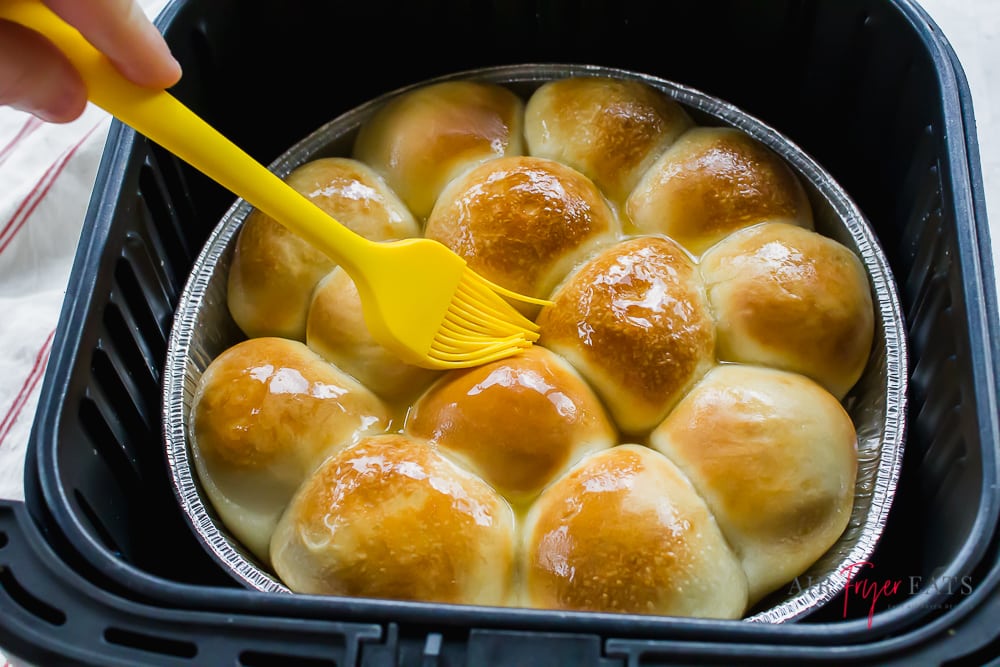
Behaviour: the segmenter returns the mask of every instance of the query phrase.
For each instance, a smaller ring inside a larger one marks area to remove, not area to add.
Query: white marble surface
[[[1000,0],[919,0],[919,4],[931,17],[955,51],[968,78],[973,100],[986,194],[987,215],[990,223],[994,267],[1000,267]]]

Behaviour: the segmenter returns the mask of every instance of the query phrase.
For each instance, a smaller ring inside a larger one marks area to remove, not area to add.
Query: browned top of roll
[[[228,278],[228,304],[235,321],[249,337],[276,336],[304,340],[308,308],[315,285],[336,265],[332,259],[277,221],[256,209],[247,216],[239,233]],[[367,238],[378,241],[411,237],[419,234],[419,226],[411,213],[374,170],[358,161],[344,158],[320,158],[300,165],[284,179],[291,187],[348,228]]]
[[[692,126],[692,121],[680,105],[661,92],[642,82],[601,77],[573,77],[547,82],[537,89],[528,100],[525,110],[525,137],[530,154],[558,160],[572,166],[588,176],[615,202],[623,202],[641,175],[658,155],[685,130]]]
[[[430,388],[415,404],[408,415],[405,428],[408,433],[426,438],[471,463],[474,470],[505,494],[516,497],[535,493],[584,452],[614,444],[615,432],[598,399],[572,368],[549,350],[535,346],[512,357],[464,371],[452,371]]]
[[[278,336],[300,340],[304,339],[305,320],[312,291],[318,281],[336,265],[332,259],[273,219],[255,209],[246,218],[237,239],[228,279],[228,306],[233,318],[247,336],[251,337]]]
[[[513,560],[513,514],[501,497],[481,480],[443,458],[424,441],[395,433],[367,438],[329,458],[302,486],[278,525],[271,543],[271,557],[280,576],[297,592],[463,603],[499,604],[507,595]]]
[[[739,617],[746,602],[746,579],[704,503],[676,468],[662,455],[638,445],[623,445],[591,455],[544,492],[526,522],[526,591],[534,605],[547,608],[636,613],[656,613],[725,617]]]
[[[487,82],[451,81],[424,86],[405,93],[391,100],[360,128],[352,156],[376,168],[420,220],[428,215],[441,189],[461,171],[483,161],[504,155],[523,153],[523,101],[507,88]]]
[[[851,419],[837,399],[817,383],[797,373],[744,364],[722,364],[708,373],[650,436],[650,444],[673,460],[685,473],[708,504],[731,545],[741,557],[749,578],[751,596],[754,600],[801,573],[834,543],[847,525],[853,503],[857,470],[856,435]]]
[[[800,375],[761,367],[725,364],[710,372],[654,434],[654,446],[660,437],[669,438],[668,456],[676,455],[711,492],[725,518],[763,540],[797,541],[815,531],[836,512],[851,508],[856,470],[856,437],[850,417],[836,399],[811,380]]]
[[[260,337],[237,343],[215,358],[202,376],[193,411],[193,426],[200,453],[210,464],[248,471],[267,467],[287,458],[300,461],[307,469],[319,454],[338,444],[338,440],[368,425],[388,424],[388,411],[380,400],[352,378],[328,363],[302,343],[279,338]]]
[[[662,232],[672,237],[695,254],[699,254],[732,231],[766,220],[779,220],[812,228],[811,207],[798,177],[778,154],[743,131],[734,128],[697,127],[686,131],[648,170],[627,200],[627,212],[638,230],[645,232]]]
[[[338,157],[327,157],[312,160],[298,167],[290,173],[286,180],[291,186],[348,228],[369,239],[379,241],[412,237],[419,234],[420,229],[412,214],[398,196],[372,168],[357,160]]]
[[[841,399],[860,377],[867,363],[874,337],[874,309],[865,269],[855,254],[845,246],[821,234],[782,223],[764,223],[732,235],[703,256],[701,266],[709,296],[719,318],[719,350],[721,359],[766,364],[809,375]]]
[[[519,156],[494,159],[465,173],[450,184],[441,195],[426,224],[425,235],[443,243],[467,260],[471,268],[504,287],[527,295],[544,297],[576,258],[593,243],[615,234],[618,228],[617,219],[593,182],[581,173],[556,161],[535,157]]]
[[[713,360],[715,329],[696,266],[682,248],[668,238],[649,236],[626,240],[607,248],[576,271],[553,295],[554,305],[543,309],[538,319],[541,330],[540,344],[557,350],[571,349],[583,359],[582,373],[594,381],[594,367],[601,371],[596,375],[610,384],[598,386],[605,396],[627,391],[626,402],[651,405],[657,412],[700,374],[699,369]]]

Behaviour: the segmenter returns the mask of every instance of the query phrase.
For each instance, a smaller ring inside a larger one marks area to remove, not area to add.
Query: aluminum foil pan
[[[907,352],[902,312],[888,263],[874,233],[859,209],[823,168],[779,132],[728,103],[681,85],[643,74],[598,66],[526,64],[466,71],[440,77],[385,94],[328,122],[285,152],[268,167],[282,177],[300,164],[323,156],[349,156],[358,127],[390,98],[418,86],[438,81],[471,78],[503,84],[526,98],[544,81],[567,76],[609,76],[642,81],[661,90],[684,106],[699,124],[735,126],[779,153],[801,177],[813,206],[815,229],[854,250],[866,268],[877,312],[873,350],[867,369],[844,403],[857,429],[859,464],[854,507],[848,527],[834,546],[803,575],[756,606],[745,621],[779,623],[804,617],[843,591],[855,570],[850,565],[868,560],[881,536],[897,484],[903,455],[907,390]],[[238,199],[221,219],[196,260],[178,305],[168,345],[163,391],[163,413],[166,453],[173,487],[185,515],[203,546],[234,578],[253,590],[290,594],[289,590],[232,537],[214,512],[197,478],[188,439],[190,409],[201,374],[215,356],[245,337],[230,317],[226,302],[227,275],[237,234],[252,206]]]

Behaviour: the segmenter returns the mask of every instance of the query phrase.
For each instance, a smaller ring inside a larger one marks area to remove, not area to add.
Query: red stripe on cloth
[[[10,142],[0,150],[0,164],[2,164],[10,155],[17,144],[31,134],[43,124],[41,120],[35,116],[29,116],[25,123],[16,135],[12,138]]]
[[[48,192],[69,161],[86,140],[100,125],[101,125],[102,120],[89,129],[79,141],[65,151],[50,166],[29,193],[12,216],[0,231],[0,254],[4,251],[17,233],[26,223],[40,202]]]
[[[34,363],[13,402],[0,424],[0,447],[3,446],[4,441],[15,423],[28,399],[34,391],[43,375],[50,355],[51,345],[55,330],[54,328],[48,335],[36,356]]]

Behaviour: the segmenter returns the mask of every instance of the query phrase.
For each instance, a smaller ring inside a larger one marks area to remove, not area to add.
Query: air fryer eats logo
[[[970,576],[958,577],[941,577],[927,583],[923,576],[909,576],[903,579],[878,579],[865,577],[865,571],[874,568],[874,564],[867,561],[859,561],[847,565],[839,571],[851,580],[842,592],[843,600],[842,615],[846,619],[851,606],[860,603],[867,607],[868,628],[872,626],[873,616],[877,609],[885,609],[893,606],[893,601],[929,592],[950,596],[955,595],[969,595],[972,591],[972,580]],[[815,584],[822,586],[827,582],[814,582],[812,577],[799,578],[795,577],[788,590],[787,594],[796,594]]]

